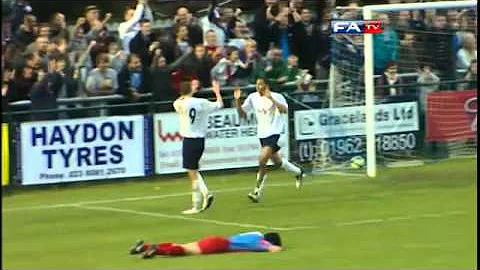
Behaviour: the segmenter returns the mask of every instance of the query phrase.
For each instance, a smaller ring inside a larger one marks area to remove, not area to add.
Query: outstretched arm
[[[234,92],[235,104],[238,112],[241,118],[243,118],[247,115],[246,114],[242,107],[241,100],[241,90],[242,89],[238,88],[234,90]]]
[[[135,26],[141,19],[145,9],[145,0],[139,0],[134,13],[132,17],[127,21],[121,24],[120,25],[118,29],[119,35],[122,40],[127,33],[131,30],[131,28]]]
[[[212,90],[214,93],[216,97],[216,101],[219,105],[220,103],[222,108],[223,106],[223,99],[221,94],[221,90],[220,83],[217,81],[212,81]]]

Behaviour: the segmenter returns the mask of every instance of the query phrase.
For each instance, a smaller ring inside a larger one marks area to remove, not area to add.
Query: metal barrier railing
[[[107,109],[124,108],[144,106],[149,106],[149,112],[154,112],[154,106],[159,105],[168,105],[173,103],[173,101],[155,101],[152,93],[141,94],[139,102],[133,102],[121,95],[115,95],[92,97],[86,97],[64,98],[57,99],[57,108],[37,110],[30,110],[31,101],[27,100],[9,103],[9,107],[7,111],[2,111],[2,117],[8,117],[23,115],[31,115],[47,113],[58,113],[88,111],[98,111]],[[312,83],[317,85],[317,91],[292,91],[288,93],[288,100],[295,100],[295,104],[307,109],[312,107],[301,101],[296,97],[300,95],[322,95],[328,90],[327,87],[319,89],[318,85],[327,85],[329,80],[313,80]],[[400,84],[392,86],[388,85],[380,86],[376,85],[376,89],[388,88],[392,87],[401,88],[415,88],[425,86],[456,84],[473,82],[477,81],[459,80],[453,80],[451,81],[444,81],[433,83],[424,83],[426,84],[412,83]],[[211,96],[211,88],[205,88],[198,92],[196,96],[205,97]],[[297,82],[289,82],[279,86],[284,90],[290,88],[297,88]],[[241,87],[243,91],[249,93],[255,91],[256,85],[247,85]],[[222,88],[222,92],[226,92],[231,95],[237,87],[229,86]],[[408,73],[406,74],[399,74],[399,77],[417,77],[418,73]],[[233,96],[225,96],[224,99],[227,100],[233,99]],[[357,91],[364,89],[361,85],[355,88]],[[82,106],[87,104],[89,106]]]

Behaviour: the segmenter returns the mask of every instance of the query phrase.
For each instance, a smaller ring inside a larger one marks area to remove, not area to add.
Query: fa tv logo
[[[344,20],[338,21],[332,21],[331,24],[332,34],[378,34],[383,33],[382,22],[380,21],[375,21],[371,20],[367,21],[354,21]]]

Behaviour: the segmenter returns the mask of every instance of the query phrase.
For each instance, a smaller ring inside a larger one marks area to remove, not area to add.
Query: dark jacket
[[[210,71],[214,66],[213,60],[206,55],[203,59],[198,59],[192,52],[180,66],[184,74],[184,76],[188,76],[193,78],[197,78],[200,82],[201,86],[205,88],[209,87],[211,83],[211,76]]]
[[[141,32],[139,32],[130,42],[130,53],[134,53],[139,55],[142,61],[142,65],[146,68],[146,67],[150,67],[152,60],[152,54],[149,50],[150,45],[155,41],[155,36],[156,35],[152,34],[149,35],[147,40],[145,40],[145,39]]]
[[[325,47],[329,45],[320,41],[322,41],[320,27],[313,23],[309,26],[306,25],[301,22],[294,24],[292,28],[293,37],[292,38],[292,52],[299,57],[299,67],[303,69],[308,69],[311,75],[315,75],[316,73],[315,67],[318,56],[320,51],[325,51]],[[311,27],[312,27],[311,32],[307,31],[307,27]]]
[[[176,69],[191,55],[186,54],[185,55],[176,60],[175,62],[165,67],[153,67],[149,69],[149,81],[148,86],[150,87],[149,91],[152,93],[154,101],[171,101],[175,100],[178,96],[178,94],[173,85],[172,72]]]
[[[34,42],[35,40],[35,34],[32,32],[28,32],[23,29],[20,28],[15,34],[13,38],[13,41],[17,44],[21,45],[26,46]]]
[[[456,62],[455,60],[456,56],[454,50],[454,32],[447,29],[437,29],[432,28],[424,35],[425,41],[423,46],[425,50],[424,57],[422,62],[431,64],[434,70],[438,70],[438,74],[441,80],[455,80],[455,66]]]
[[[266,12],[267,8],[264,3],[261,8],[257,10],[253,24],[255,35],[255,40],[257,40],[258,50],[261,54],[265,55],[269,48],[270,43],[273,39],[271,32],[269,28],[270,22],[266,17]]]
[[[57,108],[57,95],[60,91],[64,83],[63,76],[57,73],[48,73],[42,80],[38,82],[33,86],[32,91],[30,97],[32,110],[36,110],[53,109]],[[34,120],[53,120],[58,118],[58,113],[42,113],[34,115]]]
[[[127,98],[132,98],[132,92],[130,84],[131,82],[131,72],[126,65],[125,65],[119,73],[118,76],[118,83],[119,87],[117,91],[118,94],[122,95]],[[142,79],[141,84],[138,90],[138,93],[145,93],[149,92],[150,88],[149,87],[149,77],[148,70],[144,69],[141,72],[142,75]]]

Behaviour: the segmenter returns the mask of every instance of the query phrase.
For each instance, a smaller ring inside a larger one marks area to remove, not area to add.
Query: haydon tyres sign
[[[124,116],[120,117],[92,118],[73,120],[47,121],[43,122],[22,123],[20,127],[20,139],[21,155],[16,166],[22,170],[16,174],[21,176],[22,185],[31,185],[103,179],[144,176],[149,172],[146,166],[148,158],[148,147],[145,147],[145,118],[141,116]]]

